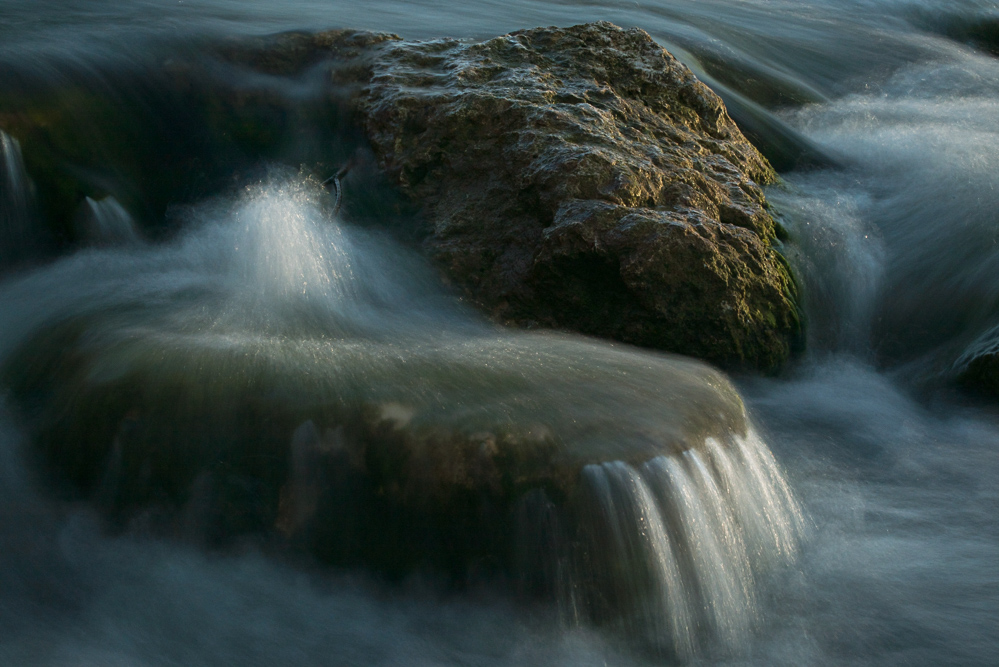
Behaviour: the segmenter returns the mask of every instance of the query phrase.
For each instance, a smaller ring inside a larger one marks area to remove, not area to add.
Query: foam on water
[[[922,64],[902,69],[876,90],[847,96],[827,105],[809,107],[788,115],[794,124],[823,145],[834,145],[856,163],[856,172],[805,176],[789,180],[809,193],[810,204],[800,199],[787,202],[798,209],[792,218],[821,230],[797,229],[803,240],[817,244],[811,261],[843,263],[842,271],[830,266],[818,268],[826,280],[846,280],[854,305],[841,306],[837,326],[862,327],[864,322],[875,322],[875,346],[892,360],[908,360],[930,353],[942,355],[945,367],[973,340],[994,325],[999,312],[999,265],[995,260],[997,238],[992,207],[987,204],[999,193],[999,121],[999,62],[952,47],[941,50],[942,63]]]

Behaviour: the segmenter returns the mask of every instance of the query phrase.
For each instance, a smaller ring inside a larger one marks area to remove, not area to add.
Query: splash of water
[[[898,69],[877,87],[848,95],[826,105],[806,107],[785,115],[796,126],[822,145],[834,145],[857,166],[851,173],[800,176],[792,179],[811,192],[811,203],[783,201],[836,224],[823,224],[821,233],[799,227],[796,231],[808,244],[814,244],[813,261],[827,263],[816,272],[825,274],[824,282],[843,281],[857,306],[841,306],[840,325],[868,322],[880,357],[890,363],[925,363],[932,371],[948,373],[954,361],[985,332],[994,327],[999,309],[999,265],[995,260],[995,215],[989,203],[999,189],[997,125],[999,78],[994,59],[947,44],[939,44],[939,59]],[[847,292],[833,285],[826,292]]]
[[[137,243],[142,239],[133,218],[117,199],[111,196],[96,201],[88,196],[80,206],[75,217],[77,237],[83,242],[90,245],[124,245]]]
[[[0,269],[24,259],[30,252],[34,243],[33,235],[34,221],[34,187],[26,170],[19,142],[0,129]]]

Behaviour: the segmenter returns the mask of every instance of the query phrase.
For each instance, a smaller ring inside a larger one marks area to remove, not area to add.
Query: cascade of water
[[[97,243],[119,245],[81,252],[1,286],[0,307],[15,317],[0,333],[0,370],[11,385],[13,402],[52,382],[60,388],[43,399],[60,419],[29,425],[34,448],[52,447],[53,466],[88,459],[80,474],[82,492],[110,515],[167,497],[178,499],[178,524],[197,540],[236,531],[272,531],[334,563],[361,563],[401,570],[430,564],[462,576],[483,561],[519,578],[527,593],[558,602],[567,622],[592,621],[642,639],[662,654],[691,658],[707,644],[734,648],[753,627],[762,572],[796,555],[801,513],[766,446],[747,429],[743,404],[721,374],[695,361],[606,346],[572,337],[494,330],[454,304],[407,254],[376,236],[336,224],[309,183],[292,183],[254,187],[236,203],[194,211],[194,229],[170,244],[119,243],[137,237],[123,208],[112,199],[87,203]],[[393,516],[393,530],[371,529]],[[114,395],[123,403],[108,410],[106,397]],[[38,367],[51,368],[55,377],[39,377]]]
[[[32,239],[34,196],[34,187],[26,171],[19,142],[11,136],[0,130],[0,268],[15,263],[26,256],[32,244]]]
[[[85,242],[92,245],[125,245],[139,242],[141,238],[134,220],[125,208],[113,196],[109,196],[97,201],[87,196],[76,213],[75,224],[78,237]]]
[[[684,554],[685,572],[703,606],[701,619],[720,640],[731,646],[745,634],[747,620],[753,604],[753,590],[749,563],[740,539],[731,529],[732,525],[725,515],[717,516],[722,507],[708,505],[710,498],[702,498],[704,494],[686,468],[683,461],[673,457],[658,457],[642,466],[642,473],[650,479],[660,505],[686,548]],[[695,452],[688,450],[689,455],[696,456]]]
[[[631,608],[625,616],[625,622],[631,631],[643,634],[656,645],[671,648],[680,656],[689,656],[693,651],[695,636],[692,620],[691,598],[681,574],[677,558],[678,545],[671,539],[660,510],[646,481],[638,471],[623,462],[617,461],[585,467],[583,476],[595,497],[599,511],[595,515],[610,539],[604,547],[608,552],[602,555],[611,571],[611,586],[620,589],[614,592],[620,597],[620,604]]]
[[[607,603],[631,608],[624,615],[625,626],[654,645],[683,657],[695,654],[706,641],[731,649],[746,637],[758,617],[756,597],[763,575],[770,567],[795,560],[804,523],[802,512],[773,457],[752,430],[746,437],[734,436],[724,443],[708,437],[701,452],[692,448],[678,454],[659,456],[636,468],[621,461],[586,466],[582,479],[593,499],[593,511],[582,511],[584,528],[594,535],[593,547],[605,552],[588,556],[588,568],[604,568]],[[576,573],[592,581],[595,573]]]

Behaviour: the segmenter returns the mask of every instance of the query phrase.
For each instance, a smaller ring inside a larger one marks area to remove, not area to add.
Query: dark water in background
[[[237,2],[4,2],[0,6],[0,71],[110,71],[144,59],[159,60],[195,38],[341,26],[398,32],[407,39],[447,36],[486,37],[525,27],[602,19],[647,30],[723,94],[737,116],[766,138],[805,147],[839,168],[786,168],[783,183],[768,193],[794,240],[790,253],[804,279],[811,333],[809,356],[780,379],[737,379],[753,419],[797,492],[811,525],[800,557],[763,595],[759,628],[735,649],[694,659],[705,664],[843,664],[989,665],[999,660],[999,411],[937,381],[968,347],[999,323],[999,60],[945,35],[963,36],[962,27],[999,13],[991,2],[712,2],[288,2],[281,5]],[[3,490],[0,499],[0,661],[4,664],[103,665],[344,664],[566,665],[641,664],[644,660],[613,637],[588,629],[566,629],[549,609],[524,609],[495,591],[442,595],[419,587],[385,590],[358,575],[310,576],[259,556],[207,555],[199,550],[136,535],[106,538],[86,509],[64,513],[37,499],[15,458],[20,435],[13,417],[0,421]],[[19,276],[7,276],[2,294],[16,293]]]

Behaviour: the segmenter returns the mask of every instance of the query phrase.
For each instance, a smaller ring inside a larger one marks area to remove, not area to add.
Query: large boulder
[[[773,170],[728,117],[722,101],[646,33],[600,22],[567,28],[537,28],[477,43],[446,39],[422,42],[384,41],[370,63],[371,80],[358,97],[359,116],[385,169],[411,197],[421,202],[430,227],[425,246],[449,278],[499,321],[563,328],[699,357],[729,367],[773,370],[787,359],[801,330],[793,280],[775,247],[777,229],[760,186],[776,179]]]
[[[513,536],[505,527],[516,502],[530,491],[542,491],[558,505],[576,496],[583,467],[617,459],[636,466],[655,457],[703,448],[707,438],[725,442],[748,429],[739,395],[719,372],[694,360],[645,354],[557,334],[496,332],[388,342],[234,333],[219,335],[187,330],[146,331],[138,322],[149,313],[138,307],[137,312],[115,320],[104,314],[72,320],[37,333],[0,367],[0,380],[22,412],[49,477],[125,521],[150,508],[168,517],[187,507],[214,522],[205,528],[215,539],[275,527],[289,536],[301,532],[315,518],[338,539],[309,547],[334,564],[359,562],[392,572],[428,565],[460,575],[475,557],[507,558]],[[387,535],[375,514],[398,527]],[[622,409],[632,415],[635,423],[621,423]],[[306,499],[312,486],[323,498]]]

